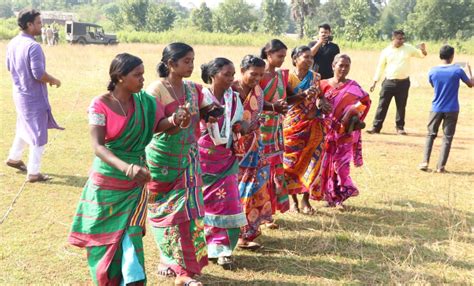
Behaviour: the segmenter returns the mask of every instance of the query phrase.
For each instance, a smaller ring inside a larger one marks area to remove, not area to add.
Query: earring
[[[119,79],[119,83],[122,83],[124,81],[121,79]]]

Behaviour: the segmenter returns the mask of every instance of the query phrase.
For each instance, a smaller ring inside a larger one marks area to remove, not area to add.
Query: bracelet
[[[129,165],[125,173],[125,174],[128,178],[132,173],[133,176],[133,168],[134,164],[133,163]]]
[[[173,113],[171,117],[172,117],[171,120],[172,125],[176,127],[177,126],[179,125],[177,124],[175,119],[176,115],[176,113]]]
[[[273,112],[275,112],[275,108],[273,103],[271,104]]]

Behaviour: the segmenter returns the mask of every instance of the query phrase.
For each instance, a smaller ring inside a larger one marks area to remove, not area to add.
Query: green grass
[[[277,215],[277,221],[282,227],[278,230],[263,229],[263,235],[257,240],[266,246],[260,252],[235,251],[237,267],[236,271],[225,271],[214,265],[205,268],[201,280],[207,285],[227,285],[406,284],[474,284],[474,194],[474,95],[473,90],[462,87],[460,96],[461,110],[457,129],[447,168],[452,173],[444,174],[417,171],[416,166],[421,161],[432,91],[426,80],[428,69],[438,63],[437,57],[431,53],[426,59],[414,59],[412,63],[412,85],[408,104],[406,129],[410,136],[402,137],[394,134],[394,104],[393,102],[381,135],[363,135],[365,166],[352,170],[352,176],[360,190],[360,195],[347,201],[348,211],[323,208],[324,203],[312,202],[319,212],[313,216],[291,214]],[[146,83],[156,79],[154,68],[161,57],[162,45],[140,44],[121,44],[115,47],[63,45],[45,48],[48,71],[62,80],[63,87],[49,89],[51,105],[58,122],[67,129],[62,132],[52,130],[41,170],[55,178],[45,184],[27,184],[6,221],[0,225],[0,284],[89,284],[90,278],[86,263],[85,251],[68,245],[67,236],[75,209],[93,157],[89,141],[86,110],[92,98],[104,92],[107,84],[109,63],[115,54],[126,51],[141,57],[146,65]],[[11,97],[11,80],[5,68],[0,68],[0,103],[3,108],[1,115],[0,158],[6,158],[13,138],[16,114]],[[225,56],[237,63],[245,53],[258,53],[257,47],[195,46],[196,53],[195,70],[191,79],[199,81],[199,65],[217,56]],[[344,50],[351,55],[353,64],[350,76],[368,90],[379,52]],[[2,216],[23,184],[24,176],[1,164],[0,169],[0,215]],[[150,285],[172,285],[173,281],[159,278],[155,272],[159,262],[159,256],[150,232],[144,237],[147,273]],[[372,95],[373,105],[367,121],[370,126],[378,100],[378,89]],[[0,66],[4,67],[6,42],[0,42]],[[435,143],[432,158],[433,163],[438,159],[440,136]],[[455,61],[474,61],[473,56],[459,55]]]

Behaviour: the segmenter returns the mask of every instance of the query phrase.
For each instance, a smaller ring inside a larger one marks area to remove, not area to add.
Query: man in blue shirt
[[[470,77],[469,78],[461,67],[452,63],[454,56],[454,48],[448,45],[443,45],[440,50],[440,57],[442,64],[431,69],[429,73],[429,82],[434,88],[434,98],[432,104],[432,109],[430,113],[428,126],[428,133],[424,151],[424,157],[423,162],[419,165],[419,169],[423,171],[427,171],[433,144],[438,132],[439,126],[443,121],[443,133],[444,133],[440,156],[437,166],[436,172],[441,173],[446,173],[445,167],[449,154],[457,122],[459,111],[458,93],[461,79],[468,87],[472,87],[474,83],[470,66],[466,64],[467,69]]]

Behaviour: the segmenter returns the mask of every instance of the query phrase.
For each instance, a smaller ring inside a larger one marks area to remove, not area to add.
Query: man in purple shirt
[[[46,84],[58,87],[62,85],[60,81],[46,72],[45,65],[45,58],[40,44],[36,42],[34,36],[41,35],[42,22],[39,11],[33,9],[21,10],[18,16],[18,24],[21,30],[20,34],[11,40],[7,47],[7,68],[11,74],[13,85],[13,97],[17,113],[16,134],[6,164],[11,167],[27,172],[27,180],[31,182],[46,181],[51,177],[40,173],[41,158],[48,140],[48,129],[52,128],[61,129],[55,121],[51,112]],[[23,151],[28,144],[30,148],[28,166],[25,165],[21,159]]]

